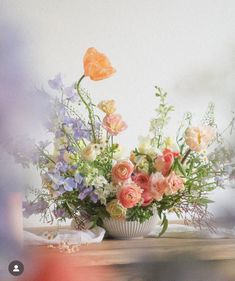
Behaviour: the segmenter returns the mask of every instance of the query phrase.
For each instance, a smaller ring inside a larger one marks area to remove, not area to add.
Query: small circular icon
[[[11,275],[12,274],[14,276],[18,276],[22,274],[24,270],[24,266],[22,262],[16,260],[14,261],[13,261],[9,264],[8,269]]]

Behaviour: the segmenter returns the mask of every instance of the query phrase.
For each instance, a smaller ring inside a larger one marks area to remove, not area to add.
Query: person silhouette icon
[[[19,267],[17,264],[15,265],[14,266],[13,272],[20,272]]]
[[[12,261],[9,265],[8,268],[9,273],[14,276],[18,276],[22,274],[24,271],[24,267],[23,263],[17,260]]]

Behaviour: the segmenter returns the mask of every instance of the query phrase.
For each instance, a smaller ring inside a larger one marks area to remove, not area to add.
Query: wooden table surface
[[[39,255],[57,254],[62,256],[72,263],[75,261],[77,266],[103,266],[129,264],[142,262],[143,260],[152,261],[166,261],[170,258],[173,258],[182,255],[193,255],[197,260],[208,261],[235,260],[235,239],[188,239],[166,238],[147,238],[143,239],[123,240],[105,240],[100,243],[96,244],[81,245],[78,252],[70,254],[62,253],[56,248],[51,248],[47,246],[38,246],[28,247],[32,250],[37,250]]]
[[[90,278],[86,277],[85,281],[93,280],[97,281],[101,280],[114,281],[183,281],[235,281],[235,239],[176,238],[146,238],[142,239],[123,240],[105,239],[101,243],[95,244],[81,245],[78,252],[70,254],[61,253],[58,248],[51,248],[47,246],[31,246],[25,248],[29,253],[38,259],[52,257],[52,259],[56,258],[72,268],[74,268],[74,274],[79,272],[80,276],[87,275],[87,272],[94,272]],[[198,276],[199,279],[187,278],[182,277],[185,272],[194,272],[194,276]],[[74,279],[78,281],[81,279]]]

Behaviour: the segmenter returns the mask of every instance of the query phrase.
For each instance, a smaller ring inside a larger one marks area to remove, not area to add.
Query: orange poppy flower
[[[103,54],[99,52],[94,48],[89,48],[86,52],[84,56],[83,62],[84,64],[84,75],[89,77],[93,80],[98,81],[96,80],[101,80],[109,77],[117,71],[112,67],[110,62],[108,58]]]

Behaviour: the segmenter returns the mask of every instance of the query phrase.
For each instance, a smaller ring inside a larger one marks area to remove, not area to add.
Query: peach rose
[[[120,190],[118,191],[117,196],[118,199],[122,206],[126,208],[133,208],[136,204],[140,202],[142,197],[141,196],[142,192],[141,188],[133,183],[131,184],[127,184],[122,186]]]
[[[166,179],[161,173],[157,172],[157,173],[152,174],[150,178],[150,188],[152,196],[155,200],[160,201],[165,193],[168,189],[168,183]]]
[[[214,128],[213,128],[209,126],[205,126],[203,127],[189,127],[185,132],[185,140],[186,144],[190,147],[191,150],[198,152],[200,152],[206,149],[215,136],[215,133]]]
[[[97,106],[98,108],[108,115],[113,114],[116,110],[116,104],[114,100],[104,100],[106,101],[101,101]]]
[[[111,66],[110,62],[107,57],[103,54],[99,52],[94,48],[89,48],[86,52],[83,59],[84,69],[84,75],[90,77],[90,79],[95,80],[95,81],[104,79],[109,77],[117,71]]]
[[[161,155],[156,157],[155,162],[155,167],[157,171],[162,173],[164,177],[165,176],[166,176],[170,170],[171,167],[174,161],[174,157],[175,158],[179,156],[179,154],[178,152],[174,152],[169,149],[164,149],[163,154]]]
[[[127,128],[127,126],[125,122],[122,119],[121,115],[117,114],[112,114],[110,115],[106,115],[104,119],[103,120],[103,126],[107,131],[110,135],[114,136],[118,134]]]
[[[182,178],[180,176],[176,175],[174,171],[170,173],[170,175],[166,178],[167,184],[168,182],[168,187],[165,193],[167,195],[171,195],[176,194],[179,190],[183,190],[184,188],[184,182]]]
[[[113,166],[112,171],[112,178],[114,182],[119,183],[117,182],[122,182],[128,180],[133,172],[134,168],[133,164],[129,161],[119,161]]]

